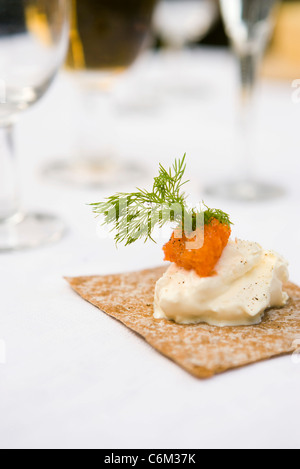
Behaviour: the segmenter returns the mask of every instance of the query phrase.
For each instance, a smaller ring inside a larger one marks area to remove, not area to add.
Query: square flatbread
[[[290,283],[284,286],[291,299],[286,307],[267,311],[261,324],[256,326],[220,328],[203,324],[193,325],[179,325],[173,322],[162,319],[157,320],[153,316],[153,304],[155,284],[165,271],[166,266],[154,269],[118,275],[67,278],[68,282],[79,295],[107,314],[115,318],[144,338],[151,346],[164,355],[198,378],[208,378],[218,373],[280,355],[291,353],[299,348],[300,328],[300,288]]]

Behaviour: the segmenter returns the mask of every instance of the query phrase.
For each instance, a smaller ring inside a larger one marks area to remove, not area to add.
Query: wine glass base
[[[32,214],[24,215],[20,214],[9,220],[0,222],[0,253],[33,248],[59,241],[64,235],[66,231],[66,228],[64,224],[60,219],[50,215],[38,214]]]
[[[104,188],[109,186],[118,185],[136,180],[145,175],[145,170],[137,164],[126,162],[123,163],[113,158],[101,158],[93,160],[90,159],[73,161],[58,161],[51,164],[43,170],[43,175],[51,180],[65,184],[85,188]]]
[[[222,183],[212,186],[208,187],[205,191],[207,195],[236,201],[244,201],[248,202],[265,201],[275,199],[282,196],[286,193],[282,187],[274,185],[261,182],[249,181],[231,181],[233,182]]]

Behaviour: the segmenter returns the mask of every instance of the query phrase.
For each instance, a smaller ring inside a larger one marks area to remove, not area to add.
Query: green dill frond
[[[225,224],[229,226],[233,224],[230,220],[230,215],[218,209],[211,209],[204,204],[204,206],[206,209],[204,212],[204,224],[209,224],[213,219],[217,219],[220,223]]]
[[[167,170],[160,164],[158,176],[154,178],[153,186],[151,191],[137,188],[135,193],[118,193],[108,198],[103,202],[92,204],[93,212],[98,216],[103,216],[103,225],[110,225],[111,231],[116,232],[115,239],[116,244],[125,243],[125,245],[130,245],[139,239],[150,240],[155,242],[153,238],[153,232],[156,226],[161,228],[168,223],[173,223],[178,227],[184,226],[186,220],[189,216],[194,231],[198,213],[204,214],[204,223],[208,225],[214,217],[222,223],[230,225],[231,223],[228,215],[220,210],[207,208],[198,210],[188,208],[186,201],[186,195],[182,188],[188,181],[183,180],[186,168],[186,155],[181,159],[176,159],[172,167]]]

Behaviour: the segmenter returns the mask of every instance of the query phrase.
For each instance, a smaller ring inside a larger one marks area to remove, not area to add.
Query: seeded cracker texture
[[[153,304],[155,284],[165,271],[166,266],[154,269],[118,275],[66,278],[73,289],[83,298],[107,314],[115,318],[144,338],[152,347],[198,378],[209,378],[219,373],[273,357],[291,353],[298,349],[300,334],[300,288],[290,283],[284,286],[290,297],[287,307],[267,311],[261,324],[256,326],[220,328],[203,324],[195,325],[179,325],[173,322],[161,319],[153,319]]]

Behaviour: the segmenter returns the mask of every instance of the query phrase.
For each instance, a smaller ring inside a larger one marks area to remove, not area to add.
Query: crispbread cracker
[[[267,312],[261,324],[254,326],[220,328],[203,324],[195,325],[179,325],[173,322],[162,319],[158,320],[153,318],[153,304],[155,284],[165,271],[165,267],[131,273],[116,275],[71,278],[67,279],[74,290],[85,299],[109,315],[115,318],[134,331],[142,336],[150,345],[198,378],[208,378],[218,373],[280,355],[291,353],[299,347],[300,331],[300,288],[290,283],[284,286],[291,299],[286,307],[279,309],[272,309]]]

